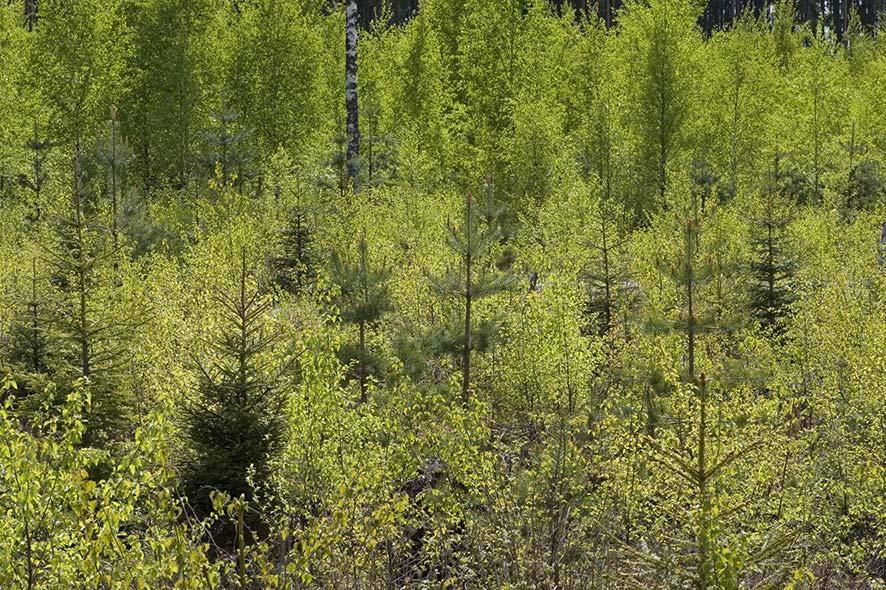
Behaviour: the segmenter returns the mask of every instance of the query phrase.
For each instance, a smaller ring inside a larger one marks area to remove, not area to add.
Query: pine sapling
[[[248,501],[254,499],[253,486],[262,486],[269,474],[269,462],[282,447],[286,432],[285,404],[287,399],[283,387],[283,376],[291,364],[291,360],[278,367],[271,361],[270,352],[278,337],[266,329],[266,317],[272,305],[253,282],[244,249],[238,274],[236,289],[231,292],[217,290],[214,296],[215,303],[223,313],[224,325],[218,337],[207,345],[207,360],[195,360],[198,380],[196,393],[186,406],[186,431],[194,452],[186,478],[186,490],[199,513],[208,514],[211,508],[210,490],[217,490],[235,498],[242,496]]]
[[[334,282],[339,286],[342,316],[345,321],[358,326],[358,377],[362,404],[367,401],[367,383],[369,359],[366,342],[367,329],[379,321],[392,306],[387,284],[391,271],[384,266],[375,266],[370,263],[365,233],[361,233],[358,245],[357,260],[353,262],[345,262],[337,252],[333,252],[332,264]]]
[[[447,246],[459,257],[459,266],[438,277],[431,277],[432,286],[439,294],[460,299],[463,307],[460,356],[462,374],[461,395],[463,404],[467,405],[470,397],[471,381],[471,352],[474,347],[474,321],[472,317],[474,304],[479,300],[510,288],[514,282],[513,275],[498,271],[491,263],[489,255],[501,236],[497,224],[490,225],[484,222],[469,193],[465,199],[464,216],[460,227],[447,222]]]

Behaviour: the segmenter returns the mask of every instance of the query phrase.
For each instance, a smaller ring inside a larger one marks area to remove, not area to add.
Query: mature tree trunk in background
[[[348,138],[347,153],[347,170],[349,178],[356,184],[360,143],[360,137],[358,119],[357,72],[358,17],[357,0],[349,0],[346,7],[346,121]]]
[[[842,41],[848,27],[850,7],[854,7],[858,12],[861,23],[871,31],[876,27],[878,11],[886,10],[885,0],[797,0],[796,5],[798,23],[809,23],[814,35],[824,34],[824,26],[829,24],[838,41]],[[755,18],[766,16],[769,8],[775,4],[775,0],[706,0],[704,9],[699,18],[698,24],[708,36],[718,29],[726,28],[743,14],[746,9],[751,9]],[[590,11],[591,7],[596,6],[597,15],[610,27],[614,24],[614,14],[621,6],[621,0],[582,0],[568,0],[579,19]],[[562,7],[567,4],[566,0],[547,0],[561,13]],[[394,5],[399,6],[405,1],[417,4],[417,0],[401,0]],[[395,22],[401,22],[395,15]],[[378,0],[363,0],[367,2]]]
[[[24,0],[24,12],[25,24],[29,32],[33,30],[36,25],[38,9],[38,0]]]
[[[849,0],[832,0],[831,4],[830,13],[832,23],[833,31],[838,42],[843,42],[845,38],[845,34],[848,27],[849,13]]]
[[[469,193],[466,203],[466,218],[465,231],[466,245],[464,256],[464,264],[466,276],[464,295],[465,306],[464,323],[464,336],[462,352],[462,404],[467,407],[470,394],[470,387],[472,335],[472,321],[471,317],[472,307],[472,270],[473,256],[475,247],[472,243],[472,236],[470,223],[471,215],[472,199]]]
[[[359,26],[365,30],[369,30],[377,19],[386,17],[385,25],[401,25],[409,21],[419,10],[419,0],[357,0]],[[331,5],[335,4],[334,0],[330,0]]]
[[[357,0],[358,26],[359,27],[365,30],[369,30],[374,20],[381,15],[383,8],[383,2],[379,0]]]
[[[869,31],[873,30],[877,24],[877,20],[878,10],[886,9],[886,5],[880,0],[862,0],[857,4],[861,23],[867,27]]]
[[[766,12],[768,4],[765,0],[752,0],[753,12],[755,18],[761,18]]]

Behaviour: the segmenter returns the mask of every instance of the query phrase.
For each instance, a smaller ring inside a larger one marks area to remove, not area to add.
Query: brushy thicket
[[[507,0],[426,0],[406,24],[386,27],[382,17],[359,37],[360,154],[346,157],[344,11],[317,0],[40,0],[30,31],[15,0],[0,7],[0,588],[99,588],[510,588],[882,589],[886,584],[886,39],[852,18],[841,42],[798,21],[787,2],[706,38],[697,26],[700,8],[682,0],[627,2],[614,25],[556,15],[545,2]]]

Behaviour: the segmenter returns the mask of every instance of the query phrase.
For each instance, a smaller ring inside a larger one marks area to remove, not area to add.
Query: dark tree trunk
[[[464,326],[464,336],[462,354],[462,402],[465,407],[468,405],[470,393],[470,368],[472,341],[472,327],[471,312],[473,292],[472,286],[472,272],[473,254],[472,231],[470,223],[472,216],[472,199],[469,193],[466,200],[466,224],[465,228],[466,248],[464,249],[465,279],[464,299],[465,303]]]
[[[360,401],[365,404],[368,398],[367,390],[366,359],[366,343],[365,339],[366,327],[366,322],[362,319],[359,323],[359,344],[360,356],[359,371]]]
[[[612,278],[610,270],[610,249],[607,240],[606,225],[607,227],[607,220],[601,218],[601,228],[603,264],[604,296],[604,301],[602,317],[602,333],[607,334],[611,328],[612,304]]]
[[[470,361],[472,341],[471,327],[472,281],[472,257],[470,251],[471,246],[469,242],[468,247],[468,252],[465,258],[466,272],[465,306],[464,325],[464,340],[462,354],[462,401],[465,406],[468,404],[470,392]],[[468,239],[470,241],[470,233],[467,233]]]
[[[349,179],[356,184],[360,143],[360,137],[358,119],[357,72],[358,18],[357,0],[349,0],[346,9],[346,89],[346,120],[348,140],[347,151],[347,171]]]
[[[74,181],[73,192],[75,211],[75,242],[76,275],[79,304],[76,331],[76,339],[79,346],[80,360],[80,367],[83,377],[87,378],[91,377],[91,369],[90,336],[87,294],[87,275],[89,268],[84,259],[85,254],[82,249],[85,239],[83,235],[83,187],[82,183],[83,173],[83,166],[79,139],[75,142],[73,163],[74,171]]]
[[[384,9],[386,5],[390,6],[390,11],[387,15],[388,19],[387,25],[401,25],[408,21],[419,9],[419,0],[357,0],[357,5],[359,17],[358,20],[359,26],[366,30],[371,28],[375,20],[384,15]]]
[[[774,326],[776,321],[775,310],[777,305],[775,289],[775,284],[776,280],[775,273],[775,267],[773,227],[771,223],[767,223],[767,238],[766,245],[767,249],[766,258],[766,263],[767,267],[766,274],[767,302],[767,308],[765,320],[770,326]]]
[[[116,116],[117,112],[116,107],[112,107],[111,112],[110,135],[110,187],[112,211],[111,212],[111,232],[114,251],[116,252],[119,247],[118,220],[118,196],[117,177],[118,173],[117,166],[117,121]],[[115,273],[118,269],[118,264],[115,260],[114,267]]]
[[[40,338],[40,332],[37,297],[37,286],[36,259],[32,261],[31,292],[31,302],[29,305],[29,310],[31,314],[31,337],[32,341],[31,354],[32,372],[40,372],[42,365],[42,350]]]
[[[694,281],[695,279],[690,255],[687,261],[686,277],[687,283],[687,305],[688,309],[687,328],[687,342],[689,382],[695,384],[695,350],[696,322],[694,306]]]
[[[28,31],[33,31],[37,23],[38,11],[38,0],[24,0],[24,17],[26,26]]]

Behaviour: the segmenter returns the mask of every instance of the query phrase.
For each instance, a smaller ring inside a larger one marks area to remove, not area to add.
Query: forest
[[[886,31],[883,0],[598,0],[6,0],[0,11],[0,589],[182,589],[885,590],[886,586]]]

